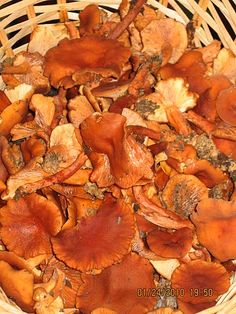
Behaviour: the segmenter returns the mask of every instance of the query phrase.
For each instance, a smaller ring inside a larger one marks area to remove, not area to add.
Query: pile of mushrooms
[[[64,313],[143,314],[194,314],[212,307],[211,313],[216,313],[225,298],[229,314],[234,313],[235,303],[236,237],[236,57],[217,41],[203,48],[195,48],[186,27],[181,23],[168,18],[161,18],[157,11],[143,0],[139,0],[134,4],[123,0],[117,12],[109,15],[95,4],[89,5],[79,13],[80,25],[70,22],[55,26],[35,26],[27,50],[4,62],[0,73],[4,86],[0,93],[0,284],[7,296],[27,313],[48,314]]]

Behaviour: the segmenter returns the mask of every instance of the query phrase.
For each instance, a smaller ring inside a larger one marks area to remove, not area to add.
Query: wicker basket
[[[52,1],[38,0],[0,0],[0,61],[2,62],[5,58],[14,56],[14,54],[27,48],[27,42],[29,35],[37,24],[49,24],[69,21],[78,21],[78,12],[90,3],[97,3],[109,12],[113,11],[119,7],[120,0],[94,0],[89,2],[85,0],[79,1],[56,0]],[[220,40],[225,48],[229,48],[236,56],[236,42],[235,38],[236,30],[236,0],[231,0],[148,0],[148,3],[157,9],[159,18],[165,16],[170,17],[185,24],[192,21],[196,28],[194,40],[196,47],[201,47],[210,43],[216,38]],[[217,305],[201,312],[198,314],[236,314],[236,275],[232,278],[230,290],[218,300]],[[25,313],[16,306],[14,302],[10,301],[0,287],[0,313]],[[65,313],[74,313],[73,312],[65,310]]]

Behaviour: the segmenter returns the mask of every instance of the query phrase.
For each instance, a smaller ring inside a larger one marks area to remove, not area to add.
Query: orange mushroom
[[[177,174],[170,178],[164,189],[162,193],[162,199],[167,208],[175,212],[179,215],[186,218],[191,214],[200,200],[208,197],[208,191],[205,185],[197,178],[195,176],[182,174]]]
[[[224,182],[228,178],[226,174],[220,169],[219,168],[215,168],[208,160],[203,159],[201,160],[197,160],[191,163],[184,169],[184,173],[189,175],[193,175],[197,177],[200,180],[208,187],[213,187],[218,184]]]
[[[8,296],[14,299],[16,303],[20,306],[22,310],[24,310],[28,312],[32,312],[34,303],[33,298],[33,290],[34,278],[33,274],[24,269],[18,270],[14,268],[4,261],[0,261],[0,284],[3,289]]]
[[[118,114],[106,112],[102,114],[96,113],[87,118],[81,125],[81,134],[85,144],[91,149],[94,154],[89,156],[95,167],[94,173],[97,169],[97,166],[105,164],[108,169],[107,175],[101,176],[105,179],[105,183],[103,179],[103,186],[101,184],[97,179],[96,183],[100,187],[109,186],[115,183],[122,188],[127,188],[132,186],[137,183],[140,179],[145,178],[150,179],[152,175],[151,167],[153,163],[153,159],[151,154],[145,146],[138,143],[135,140],[131,135],[126,135],[124,128],[126,118]],[[96,133],[96,139],[94,136]],[[91,177],[92,180],[93,175]]]
[[[210,308],[216,304],[216,302],[215,301],[211,302],[206,302],[195,304],[193,304],[189,302],[183,302],[179,300],[178,301],[178,306],[181,311],[185,314],[195,314],[204,310],[206,310]]]
[[[147,242],[151,250],[159,256],[167,258],[180,258],[185,256],[192,246],[193,234],[192,230],[188,228],[181,228],[175,231],[161,230],[157,229],[153,230],[148,234],[147,238]]]
[[[227,291],[230,285],[230,276],[224,267],[220,264],[200,260],[190,261],[190,262],[186,264],[181,264],[173,273],[171,278],[172,284],[173,289],[180,291],[181,288],[184,293],[179,293],[178,298],[180,301],[187,302],[194,304],[204,303],[214,301],[218,298],[217,297]]]
[[[225,261],[236,258],[236,248],[234,244],[236,240],[236,234],[235,230],[236,222],[236,201],[226,201],[219,199],[213,199],[209,198],[201,201],[198,205],[195,212],[192,214],[191,219],[196,227],[196,231],[199,242],[208,249],[210,253],[221,261]]]
[[[216,100],[221,91],[228,88],[232,85],[230,81],[225,76],[221,75],[217,75],[215,76],[211,76],[208,81],[209,83],[209,88],[204,91],[200,96],[197,102],[197,106],[194,109],[194,111],[202,116],[208,120],[212,122],[214,122],[217,116],[216,107]]]
[[[80,36],[86,36],[84,35],[94,34],[97,29],[99,28],[101,21],[101,13],[102,13],[99,8],[96,4],[91,4],[89,5],[88,5],[80,12],[79,17],[80,23],[79,28]]]
[[[9,200],[6,206],[2,207],[0,210],[1,236],[4,243],[9,250],[17,254],[26,258],[34,257],[41,254],[49,254],[53,251],[51,249],[50,238],[59,232],[63,223],[63,219],[58,207],[43,197],[36,194],[31,194],[31,195],[21,198],[17,201],[13,200]]]
[[[224,139],[213,137],[213,141],[216,146],[220,152],[232,159],[236,160],[236,146],[234,141],[226,139]]]
[[[155,286],[153,278],[153,269],[149,262],[146,259],[142,258],[134,253],[131,253],[124,258],[120,264],[114,265],[102,271],[102,273],[95,276],[91,275],[82,275],[82,279],[84,282],[78,291],[77,298],[77,306],[82,311],[86,313],[91,313],[95,308],[104,307],[117,312],[117,314],[131,314],[129,313],[142,314],[153,309],[156,301],[156,296],[151,294],[155,289]]]
[[[71,87],[77,84],[83,84],[90,81],[93,81],[96,76],[108,77],[112,76],[118,78],[124,65],[128,60],[130,56],[130,50],[122,46],[118,41],[94,36],[85,36],[85,37],[70,40],[66,39],[62,40],[57,47],[51,49],[46,53],[44,71],[45,75],[49,77],[53,87],[65,86],[67,88]]]
[[[231,125],[236,126],[236,87],[234,86],[233,86],[221,91],[217,98],[216,103],[216,109],[219,116],[223,121],[230,124]]]
[[[77,226],[64,230],[52,239],[53,249],[57,257],[69,266],[82,271],[90,271],[96,269],[102,269],[120,261],[124,255],[128,253],[130,249],[131,241],[134,235],[134,218],[130,207],[122,201],[115,201],[112,197],[108,197],[101,206],[97,214],[81,220]],[[78,251],[74,249],[78,247]],[[88,251],[88,245],[90,248]]]
[[[206,64],[204,62],[202,58],[202,54],[197,51],[189,51],[184,53],[181,57],[174,65],[168,64],[162,67],[159,72],[162,79],[167,79],[173,77],[181,77],[185,79],[189,84],[189,90],[199,94],[203,93],[205,90],[209,88],[209,82],[204,76],[207,70]]]

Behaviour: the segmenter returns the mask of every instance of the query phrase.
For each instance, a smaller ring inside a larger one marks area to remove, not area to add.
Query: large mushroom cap
[[[79,39],[73,39],[71,40],[65,39],[60,42],[58,46],[51,49],[45,54],[45,75],[49,77],[52,85],[57,88],[65,83],[64,79],[72,77],[73,78],[74,73],[76,76],[75,81],[77,81],[81,84],[87,82],[92,78],[91,73],[100,75],[104,77],[112,76],[118,78],[124,65],[128,60],[130,56],[130,50],[122,46],[118,41],[94,36],[86,36]],[[86,78],[83,77],[85,74]]]
[[[180,265],[173,273],[171,278],[173,290],[174,289],[178,290],[183,289],[184,293],[178,296],[179,300],[185,302],[189,302],[193,304],[203,303],[213,301],[220,295],[227,291],[230,285],[230,276],[224,267],[220,264],[200,260],[196,260],[188,263]]]
[[[102,271],[102,273],[96,276],[90,275],[83,275],[84,284],[79,289],[77,297],[77,307],[86,314],[99,307],[104,307],[117,312],[117,314],[141,314],[145,313],[149,310],[152,310],[157,297],[147,296],[148,292],[155,288],[153,277],[153,269],[149,262],[134,253],[127,255],[120,264],[114,265]]]
[[[132,239],[134,235],[134,217],[131,208],[122,201],[117,201],[110,197],[108,197],[104,202],[98,211],[97,215],[81,220],[80,224],[73,228],[67,229],[59,233],[56,237],[52,239],[53,247],[54,251],[58,258],[71,267],[83,271],[89,271],[95,269],[102,269],[120,261],[124,255],[128,253],[130,249]]]
[[[50,254],[51,250],[50,237],[56,235],[61,229],[63,221],[61,213],[58,207],[52,202],[37,194],[32,194],[22,198],[17,201],[13,200],[9,200],[6,206],[0,209],[1,237],[4,243],[10,251],[26,258],[34,257],[41,254]]]
[[[236,201],[226,201],[219,199],[213,199],[209,198],[201,201],[198,205],[196,211],[192,214],[191,219],[195,225],[198,238],[200,243],[206,247],[210,252],[214,256],[220,260],[223,261],[236,258],[236,248],[235,244],[236,238]]]

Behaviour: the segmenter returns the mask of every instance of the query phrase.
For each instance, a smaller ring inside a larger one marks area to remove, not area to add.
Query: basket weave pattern
[[[24,49],[27,45],[21,46],[16,45],[20,40],[31,33],[35,25],[52,21],[58,21],[63,22],[67,20],[78,21],[78,12],[90,3],[87,1],[70,1],[64,0],[50,1],[56,4],[45,4],[45,0],[22,0],[12,4],[11,3],[16,1],[2,0],[0,6],[0,40],[1,44],[0,51],[0,61],[6,57],[12,57],[15,53]],[[236,11],[232,4],[236,0],[201,0],[197,1],[193,0],[150,0],[147,2],[159,10],[159,17],[167,16],[175,19],[185,24],[192,20],[196,26],[195,41],[195,45],[198,47],[209,44],[213,39],[213,33],[217,34],[224,47],[229,48],[236,56],[236,43],[232,37],[236,32]],[[95,0],[90,2],[96,3],[104,6],[108,8],[117,9],[121,0]],[[229,24],[231,27],[231,35],[228,29]],[[14,50],[13,46],[18,46]]]

